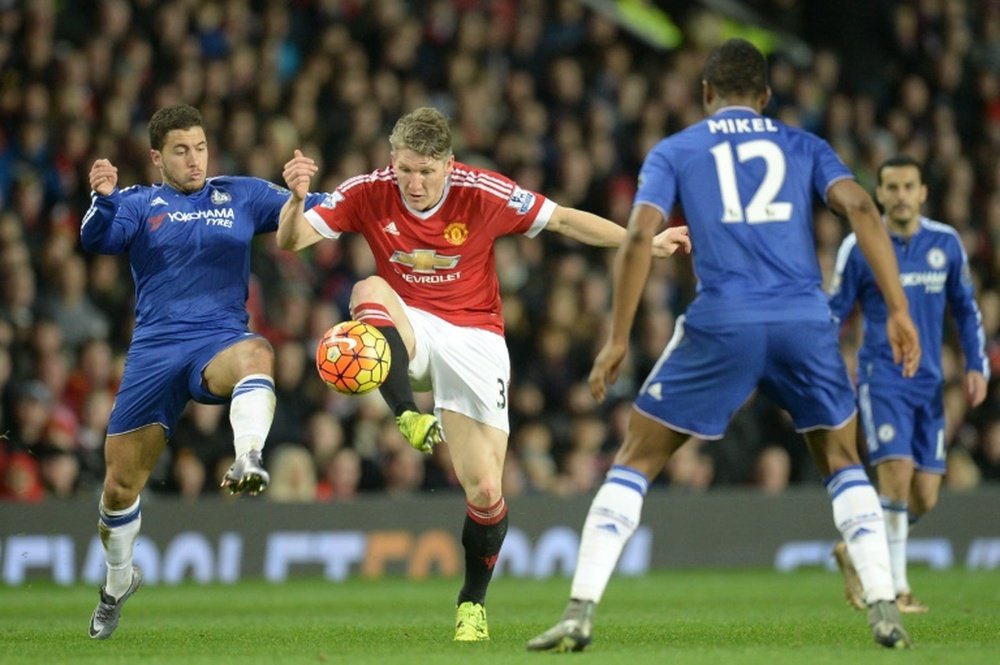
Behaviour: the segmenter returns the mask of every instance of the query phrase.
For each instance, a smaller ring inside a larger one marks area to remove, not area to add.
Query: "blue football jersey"
[[[827,191],[837,180],[854,177],[826,141],[814,135],[763,116],[746,107],[727,107],[702,121],[659,142],[648,155],[641,169],[635,203],[653,205],[667,217],[677,203],[682,207],[692,238],[694,270],[698,281],[697,295],[685,314],[691,324],[771,322],[797,320],[829,321],[830,314],[816,253],[812,210],[816,195],[825,200]]]
[[[183,337],[186,331],[202,331],[206,328],[245,330],[248,322],[246,307],[250,269],[250,246],[253,235],[276,231],[280,209],[290,195],[287,189],[257,178],[224,176],[209,178],[202,189],[189,195],[163,184],[151,186],[139,185],[113,191],[109,196],[92,195],[92,204],[82,222],[81,239],[84,250],[113,255],[127,250],[136,292],[136,322],[133,341],[151,337]],[[317,204],[322,197],[315,195],[311,204]]]
[[[835,316],[843,321],[858,302],[863,314],[863,341],[858,354],[859,381],[895,382],[901,389],[935,387],[943,380],[941,363],[945,306],[949,306],[957,327],[968,370],[977,370],[989,378],[989,365],[984,351],[985,337],[979,309],[976,303],[966,254],[956,231],[950,226],[922,217],[918,231],[908,239],[892,235],[892,242],[900,268],[900,278],[909,302],[909,311],[920,336],[922,353],[919,370],[912,380],[902,378],[900,366],[894,364],[886,333],[887,308],[872,272],[857,244],[856,236],[852,233],[844,240],[838,252],[835,275],[831,287],[830,307]]]

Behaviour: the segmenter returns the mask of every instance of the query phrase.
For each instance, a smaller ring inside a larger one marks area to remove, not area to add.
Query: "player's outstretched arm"
[[[300,150],[296,149],[293,158],[284,165],[283,176],[291,194],[281,209],[276,237],[278,246],[286,250],[298,251],[319,241],[322,237],[312,226],[305,217],[304,205],[312,176],[319,170],[313,159],[304,156]]]
[[[598,215],[570,207],[556,206],[545,229],[557,232],[587,245],[607,247],[619,247],[625,239],[625,229],[619,225]]]
[[[625,232],[622,227],[607,219],[592,213],[569,207],[557,206],[545,230],[556,231],[587,245],[609,247],[619,247],[625,240]],[[691,247],[687,226],[667,228],[652,238],[652,256],[659,258],[669,257],[679,249],[689,254]]]
[[[892,348],[894,360],[897,364],[902,363],[904,376],[911,377],[915,374],[919,365],[921,352],[919,336],[909,314],[908,301],[900,283],[898,265],[892,245],[874,202],[865,190],[853,180],[842,180],[835,183],[828,192],[828,198],[831,209],[838,214],[846,216],[857,237],[859,246],[874,274],[876,281],[886,303],[888,312],[887,325],[888,340]]]

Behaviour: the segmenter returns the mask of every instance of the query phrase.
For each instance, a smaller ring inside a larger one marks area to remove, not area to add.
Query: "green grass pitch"
[[[230,586],[152,586],[141,589],[126,605],[118,631],[109,641],[91,641],[85,631],[97,596],[95,588],[80,586],[65,588],[37,582],[0,591],[0,663],[194,664],[303,663],[411,664],[548,663],[552,658],[603,664],[729,665],[931,663],[994,664],[1000,662],[1000,572],[934,571],[915,567],[910,576],[919,597],[931,606],[930,614],[904,618],[916,646],[908,652],[892,652],[873,644],[863,613],[850,609],[843,600],[840,578],[834,573],[814,570],[783,574],[770,571],[670,571],[639,578],[615,578],[596,614],[594,642],[585,653],[568,655],[530,654],[523,649],[526,640],[558,619],[570,587],[567,578],[536,581],[500,577],[492,586],[488,603],[491,642],[459,645],[451,640],[458,580],[438,579],[417,582],[398,578],[332,583],[320,580],[298,580],[279,585],[249,580]]]

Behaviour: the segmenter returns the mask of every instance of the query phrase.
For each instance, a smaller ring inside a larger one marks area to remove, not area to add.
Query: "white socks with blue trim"
[[[894,501],[882,496],[881,500],[884,516],[893,581],[896,594],[909,593],[910,587],[908,582],[906,553],[909,527],[908,503],[904,501]]]
[[[574,599],[599,602],[626,543],[638,526],[645,494],[648,487],[648,481],[642,474],[626,466],[616,465],[609,470],[605,481],[593,500],[583,527],[576,569],[573,579],[570,597]]]
[[[126,592],[132,580],[132,566],[134,545],[141,528],[141,514],[139,497],[131,506],[123,510],[107,510],[104,506],[102,495],[99,505],[99,516],[98,530],[105,552],[107,571],[105,591],[115,599]]]
[[[230,420],[233,431],[235,453],[236,459],[251,450],[262,451],[273,420],[276,402],[273,379],[265,374],[252,374],[245,377],[237,383],[233,390],[230,409]]]
[[[841,468],[824,481],[832,500],[833,516],[864,589],[866,603],[870,604],[878,600],[895,600],[882,508],[877,495],[863,467],[858,465]]]

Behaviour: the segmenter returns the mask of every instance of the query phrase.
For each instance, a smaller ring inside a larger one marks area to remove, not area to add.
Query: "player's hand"
[[[117,184],[118,178],[118,170],[108,159],[98,159],[94,163],[89,174],[89,183],[92,190],[102,196],[108,196],[113,192]]]
[[[610,339],[600,350],[589,375],[588,381],[592,395],[600,403],[605,399],[608,386],[616,381],[619,368],[627,352],[627,343],[616,343]]]
[[[296,148],[293,158],[286,163],[283,170],[283,176],[286,183],[293,196],[300,200],[304,199],[308,193],[311,179],[318,171],[318,167],[314,160],[304,156],[300,150]]]
[[[969,404],[973,407],[980,405],[985,399],[987,392],[987,381],[984,375],[977,371],[968,371],[966,375],[966,396]]]
[[[893,352],[893,357],[896,364],[902,364],[902,372],[904,377],[910,377],[914,376],[919,366],[921,354],[920,340],[915,327],[907,311],[897,311],[889,314],[886,324],[888,339]]]
[[[668,257],[675,253],[678,249],[682,249],[685,253],[689,254],[691,250],[691,243],[689,234],[689,230],[687,226],[668,227],[653,238],[652,252],[654,257],[661,258]]]

